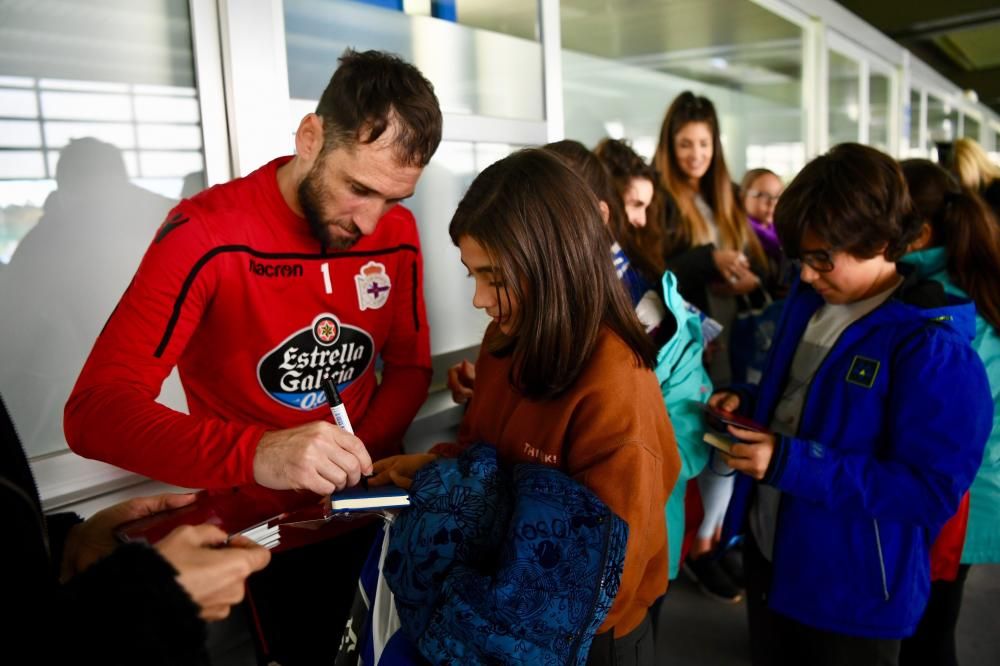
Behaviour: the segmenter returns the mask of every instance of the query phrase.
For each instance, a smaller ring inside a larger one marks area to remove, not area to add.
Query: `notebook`
[[[405,507],[410,504],[408,491],[395,485],[365,487],[365,483],[354,487],[333,493],[331,497],[330,507],[332,512],[344,512]]]

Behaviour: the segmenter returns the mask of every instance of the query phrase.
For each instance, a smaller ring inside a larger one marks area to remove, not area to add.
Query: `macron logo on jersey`
[[[322,313],[313,319],[311,325],[294,332],[260,360],[257,371],[259,385],[271,398],[284,405],[302,411],[308,411],[323,405],[326,400],[320,384],[327,379],[333,379],[341,392],[349,386],[369,368],[374,356],[374,346],[372,338],[365,330],[344,324],[334,314]]]
[[[302,264],[272,263],[257,262],[252,256],[249,260],[249,272],[255,275],[270,278],[300,277],[305,273]]]

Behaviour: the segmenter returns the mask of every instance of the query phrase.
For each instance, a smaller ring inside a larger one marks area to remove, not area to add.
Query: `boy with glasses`
[[[791,289],[760,386],[734,387],[715,394],[709,403],[730,411],[738,410],[769,426],[765,433],[730,427],[730,433],[742,442],[733,446],[729,464],[740,473],[728,513],[723,541],[744,530],[751,643],[754,664],[897,664],[900,639],[914,632],[929,592],[928,550],[942,524],[953,514],[976,472],[992,422],[991,397],[983,365],[969,344],[974,334],[973,304],[946,296],[942,288],[895,263],[907,248],[902,223],[913,212],[900,167],[888,156],[859,144],[843,144],[808,164],[782,195],[774,218],[787,255],[800,261],[800,279]]]

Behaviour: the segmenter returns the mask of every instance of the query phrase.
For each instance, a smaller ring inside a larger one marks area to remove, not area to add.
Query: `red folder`
[[[193,503],[183,507],[145,517],[121,526],[116,532],[121,541],[141,541],[154,544],[181,525],[213,524],[231,536],[244,535],[271,547],[277,544],[277,526],[290,519],[297,521],[326,516],[329,498],[311,493],[287,490],[274,490],[253,484],[228,489],[200,491]]]

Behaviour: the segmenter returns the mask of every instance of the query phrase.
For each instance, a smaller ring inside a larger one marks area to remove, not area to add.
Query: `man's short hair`
[[[782,194],[775,210],[775,226],[785,252],[790,258],[799,258],[802,238],[807,231],[811,231],[829,244],[830,248],[861,258],[872,258],[884,251],[887,259],[893,262],[905,253],[907,244],[904,229],[913,212],[906,182],[898,163],[887,155],[873,148],[854,143],[845,143],[836,146],[827,153],[812,160],[795,178]]]
[[[346,49],[339,59],[339,65],[322,95],[315,111],[324,122],[324,152],[339,147],[373,143],[392,125],[397,133],[394,144],[400,164],[425,167],[441,142],[442,116],[433,87],[417,68],[395,55],[373,50],[362,52]]]

